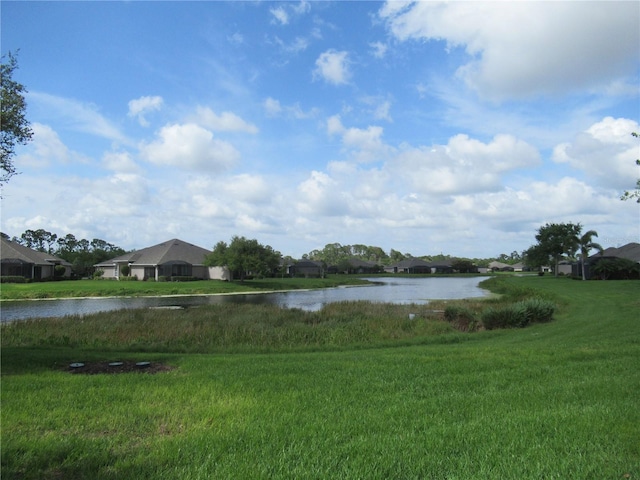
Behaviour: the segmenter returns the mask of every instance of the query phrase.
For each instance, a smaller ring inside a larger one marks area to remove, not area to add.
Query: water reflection
[[[335,302],[361,300],[400,304],[423,304],[434,299],[453,299],[479,297],[487,295],[486,291],[478,287],[479,283],[487,277],[430,277],[422,278],[388,277],[380,278],[376,277],[366,279],[376,283],[369,286],[355,286],[307,291],[299,291],[258,294],[210,295],[161,297],[66,299],[30,301],[10,301],[0,303],[0,317],[2,322],[6,322],[41,317],[59,317],[67,315],[81,315],[99,312],[126,309],[178,306],[186,308],[200,305],[230,303],[272,304],[287,308],[297,308],[309,311],[317,311],[327,304]]]

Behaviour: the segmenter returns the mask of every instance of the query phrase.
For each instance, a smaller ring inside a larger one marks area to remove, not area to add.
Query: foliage
[[[260,320],[294,321],[298,311],[286,311],[276,319],[269,310],[231,309],[199,317],[199,309],[183,311],[155,311],[153,318],[138,311],[123,312],[124,318],[108,317],[126,330],[111,327],[111,322],[81,318],[66,319],[64,332],[57,322],[34,322],[22,328],[19,339],[13,325],[2,327],[2,477],[21,479],[82,479],[327,478],[526,479],[555,478],[616,479],[635,478],[639,463],[640,411],[637,407],[638,364],[640,324],[637,320],[639,282],[574,282],[546,277],[507,278],[502,286],[555,294],[564,305],[557,321],[527,330],[490,331],[471,336],[453,332],[388,343],[394,348],[311,347],[302,352],[286,346],[277,354],[243,353],[188,354],[184,351],[207,351],[208,329],[219,318],[238,331],[250,321],[254,327],[245,334],[261,337]],[[71,361],[155,361],[175,367],[171,372],[153,375],[139,373],[87,376],[67,373]],[[401,333],[413,324],[400,317],[395,323],[387,319],[388,331]],[[72,347],[76,328],[87,335],[86,348]],[[350,326],[337,319],[332,328],[338,342]],[[161,352],[155,351],[149,337],[168,342]],[[7,342],[24,342],[26,346],[8,346]],[[101,343],[110,334],[113,343]]]
[[[550,321],[555,310],[555,306],[552,302],[538,298],[531,298],[519,302],[503,305],[489,307],[482,312],[481,317],[482,323],[487,330],[492,330],[498,328],[520,328],[525,327],[532,323],[538,323]]]
[[[250,273],[259,277],[272,276],[277,269],[280,263],[281,255],[270,246],[264,246],[254,239],[247,239],[244,237],[234,236],[228,245],[222,241],[218,242],[215,246],[212,253],[206,259],[205,264],[209,266],[225,266],[229,268],[233,275],[238,277],[242,282]]]
[[[558,273],[558,265],[560,260],[563,255],[573,257],[580,246],[582,226],[580,224],[564,223],[560,224],[552,223],[548,223],[538,229],[538,232],[535,237],[538,243],[524,252],[527,265],[534,267],[538,267],[546,265],[552,260],[555,266],[554,270],[556,277]],[[596,231],[589,231],[585,236],[585,242],[589,243],[592,236],[597,236]]]
[[[625,191],[621,197],[621,200],[625,201],[631,199],[636,198],[636,202],[640,204],[640,177],[636,181],[636,185],[635,190],[629,191]],[[636,132],[632,132],[631,135],[637,138],[640,138],[640,134]],[[640,159],[636,159],[635,164],[640,167]]]
[[[603,247],[599,244],[593,241],[593,237],[597,237],[598,236],[597,232],[593,230],[589,230],[578,238],[578,247],[581,253],[580,258],[582,280],[586,280],[585,265],[585,261],[589,256],[589,251],[592,249],[596,249],[600,252],[603,252]]]
[[[3,61],[0,65],[1,98],[0,105],[1,114],[0,121],[0,185],[8,182],[11,177],[17,173],[12,158],[15,154],[15,148],[17,144],[25,144],[29,142],[34,134],[26,117],[26,104],[24,96],[27,91],[24,86],[13,79],[13,75],[18,66],[16,56],[9,51],[7,63]]]
[[[628,259],[622,258],[610,259],[604,258],[606,259],[598,260],[591,268],[592,273],[598,276],[602,280],[608,280],[615,279],[619,280],[634,279],[640,278],[640,264]]]
[[[131,269],[129,265],[122,265],[120,268],[120,272],[122,276],[127,277],[128,277],[131,271]]]
[[[23,276],[0,276],[0,283],[27,283],[27,279]]]
[[[458,330],[465,331],[475,331],[478,326],[478,321],[476,316],[472,310],[466,306],[458,303],[448,304],[444,310],[444,319],[454,325]]]
[[[103,261],[126,253],[124,249],[100,239],[94,239],[90,241],[86,239],[78,239],[72,234],[68,234],[63,237],[43,229],[28,229],[18,237],[14,237],[12,241],[37,251],[43,252],[58,256],[72,264],[72,271],[75,276],[91,276],[95,265]]]

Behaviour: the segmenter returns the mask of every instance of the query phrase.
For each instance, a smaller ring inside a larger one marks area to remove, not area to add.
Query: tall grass
[[[205,353],[258,352],[304,350],[381,345],[404,340],[413,342],[454,331],[453,327],[441,320],[440,315],[424,305],[392,305],[358,301],[331,304],[316,313],[294,309],[284,309],[271,305],[233,304],[208,305],[180,311],[155,309],[127,310],[101,313],[85,316],[71,316],[55,319],[19,321],[2,327],[2,346],[9,347],[64,346],[82,349],[91,348],[126,351]]]
[[[256,353],[215,353],[186,353],[184,340],[156,351],[130,346],[131,337],[124,324],[141,322],[137,335],[154,329],[154,319],[145,323],[132,317],[104,338],[122,337],[120,342],[101,343],[98,321],[86,328],[79,318],[69,319],[69,328],[51,321],[29,323],[17,338],[4,337],[15,325],[2,329],[1,450],[2,479],[208,479],[213,478],[470,479],[640,479],[640,412],[638,408],[640,341],[640,282],[582,282],[536,277],[508,279],[503,288],[529,289],[541,298],[557,299],[555,321],[519,329],[437,334],[432,342],[400,339],[390,348],[335,348],[336,342],[302,352]],[[403,332],[410,312],[419,314],[413,321],[448,325],[408,306],[403,310],[377,305],[339,305],[324,318],[290,310],[267,328],[275,331],[296,316],[295,325],[325,328],[337,332],[353,323],[369,322],[370,313],[386,319],[388,331]],[[78,359],[140,359],[167,363],[177,368],[163,374],[71,375],[61,370],[66,362]],[[153,312],[169,316],[162,324],[179,323],[160,343],[188,329],[190,338],[199,339],[197,322],[184,323],[199,310]],[[221,316],[252,315],[239,307],[239,311],[217,311]],[[88,330],[73,340],[70,327]],[[69,344],[61,343],[58,328],[65,330]],[[48,322],[49,328],[27,336],[29,328],[40,329]]]

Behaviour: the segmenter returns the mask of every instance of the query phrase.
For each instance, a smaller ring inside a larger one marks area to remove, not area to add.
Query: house
[[[608,260],[625,259],[640,265],[640,243],[633,242],[619,247],[610,247],[603,250],[602,252],[589,256],[585,263],[585,277],[589,280],[592,276],[591,269],[601,261]],[[581,266],[580,262],[577,262],[573,267],[572,274],[577,277],[582,275]]]
[[[1,276],[17,276],[35,280],[41,280],[53,278],[55,275],[55,266],[60,265],[66,268],[62,277],[70,278],[71,274],[71,264],[60,258],[47,253],[34,250],[3,238],[2,237],[1,242],[0,256],[1,272]]]
[[[448,260],[437,260],[428,263],[431,269],[431,273],[449,274],[455,272],[452,265],[452,261]]]
[[[162,277],[169,279],[171,277],[191,277],[203,279],[231,280],[231,275],[227,267],[210,267],[205,265],[206,257],[211,251],[178,239],[173,239],[168,241],[107,260],[96,265],[96,269],[103,271],[103,278],[120,278],[123,265],[130,267],[130,275],[142,280],[153,279],[157,281]]]
[[[411,257],[403,260],[394,264],[384,267],[385,272],[390,273],[398,273],[419,274],[432,273],[432,266],[427,262],[418,258]]]
[[[324,277],[325,272],[323,263],[304,259],[298,261],[294,264],[289,267],[289,274],[294,277]]]

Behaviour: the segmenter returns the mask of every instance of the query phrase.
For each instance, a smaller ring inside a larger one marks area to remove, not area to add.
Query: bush
[[[200,280],[196,277],[190,276],[172,276],[171,279],[171,281],[176,282],[184,282],[195,281]]]
[[[92,278],[94,279],[98,279],[102,278],[104,274],[104,270],[97,270],[93,273]]]
[[[134,275],[135,276],[121,276],[119,277],[119,281],[137,281],[138,279],[138,277]]]
[[[129,266],[127,265],[123,265],[120,269],[121,276],[123,276],[128,277],[129,275],[131,270]]]
[[[552,302],[538,298],[531,298],[525,300],[500,307],[491,307],[482,312],[481,320],[484,326],[487,330],[499,328],[520,328],[525,327],[531,323],[537,323],[550,321],[555,310],[555,306]]]
[[[21,276],[0,276],[0,283],[27,283],[27,279],[25,277]]]
[[[54,268],[54,275],[56,278],[60,278],[64,276],[66,272],[66,268],[62,265],[56,265]]]
[[[478,326],[478,322],[476,316],[469,308],[459,305],[446,305],[444,312],[444,319],[455,326],[458,329],[462,331],[475,331]]]

